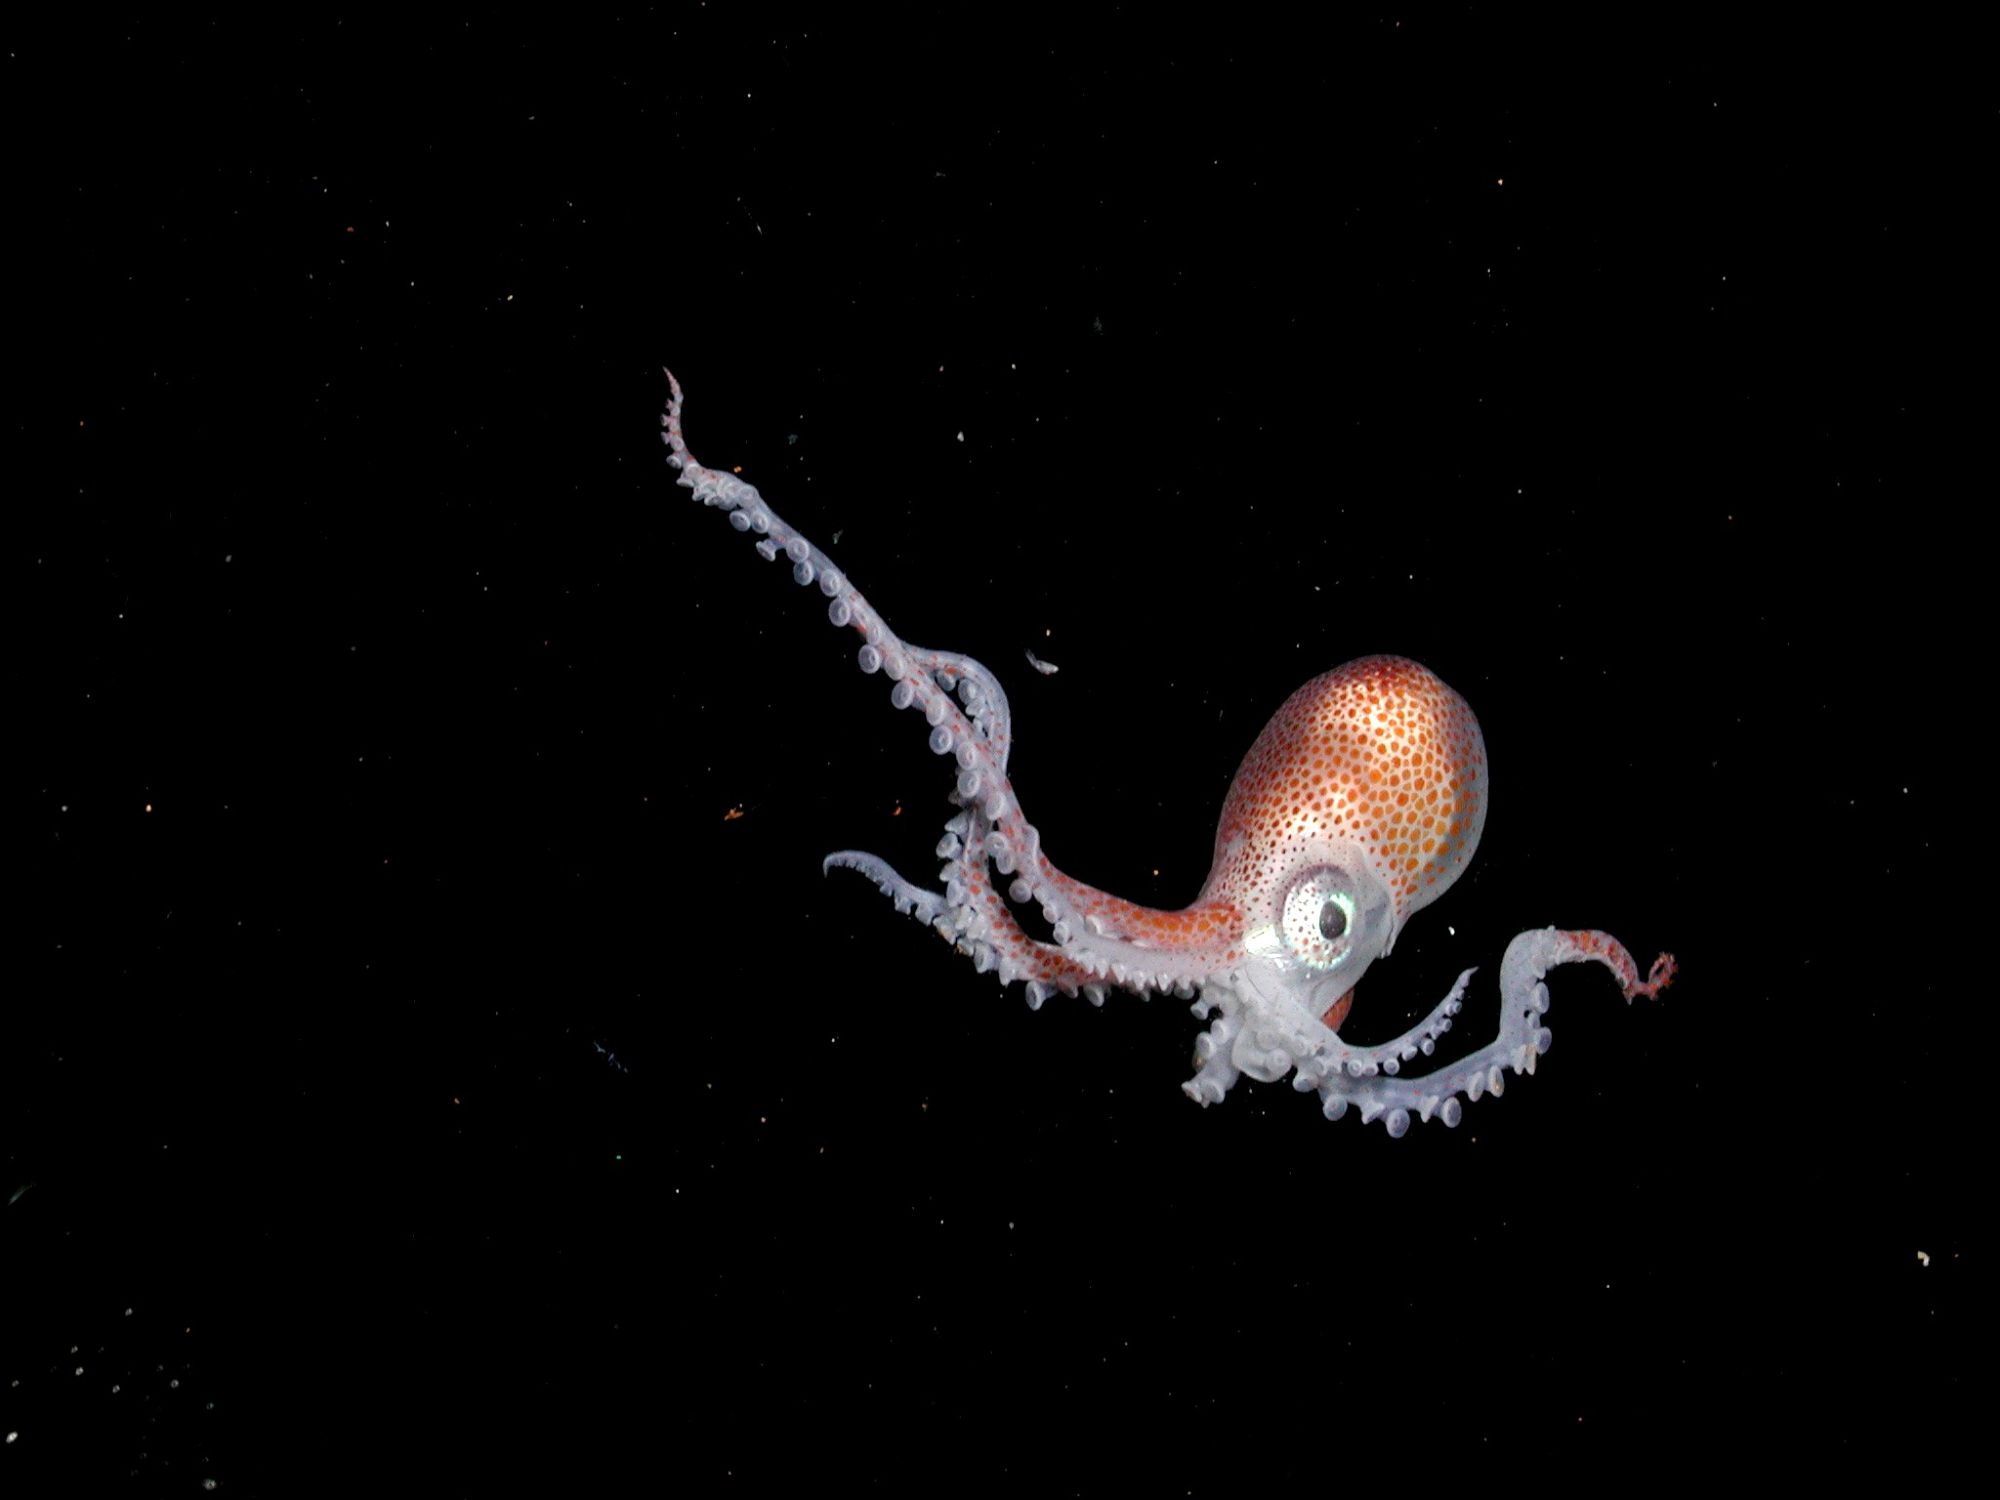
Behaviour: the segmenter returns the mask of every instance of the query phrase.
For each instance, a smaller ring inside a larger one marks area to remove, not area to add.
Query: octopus
[[[1548,971],[1565,964],[1597,963],[1610,971],[1627,1000],[1659,995],[1676,973],[1672,955],[1660,954],[1642,979],[1630,952],[1607,932],[1546,927],[1517,934],[1500,959],[1500,1013],[1494,1039],[1455,1061],[1434,1061],[1476,971],[1468,968],[1423,1020],[1391,1040],[1367,1046],[1342,1037],[1363,976],[1393,948],[1409,919],[1452,887],[1476,853],[1490,802],[1490,772],[1481,727],[1466,700],[1418,662],[1390,654],[1361,657],[1305,682],[1279,708],[1249,749],[1222,803],[1210,872],[1192,905],[1171,912],[1129,902],[1066,875],[1050,861],[1007,773],[1013,730],[1008,699],[994,673],[970,657],[903,642],[826,554],[781,519],[750,482],[696,462],[682,432],[683,390],[668,370],[670,397],[662,419],[668,461],[694,499],[722,511],[767,560],[787,562],[796,584],[820,590],[832,623],[860,634],[859,670],[888,680],[891,707],[918,716],[953,778],[936,886],[915,884],[871,852],[829,853],[822,868],[852,870],[1003,984],[1020,984],[1032,1009],[1056,993],[1102,1004],[1111,990],[1191,999],[1194,1016],[1210,1024],[1197,1038],[1187,1096],[1204,1105],[1219,1103],[1242,1076],[1317,1094],[1328,1119],[1355,1111],[1400,1138],[1415,1120],[1460,1124],[1465,1102],[1503,1093],[1506,1072],[1531,1074],[1550,1045]],[[1039,907],[1048,937],[1030,935],[1015,908]]]

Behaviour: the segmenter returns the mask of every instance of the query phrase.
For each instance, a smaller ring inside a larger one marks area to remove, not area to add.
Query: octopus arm
[[[661,423],[669,461],[695,499],[725,512],[734,529],[754,536],[760,556],[789,561],[794,580],[827,596],[829,620],[863,636],[857,659],[862,672],[887,676],[892,707],[920,712],[929,729],[929,748],[958,767],[950,800],[962,810],[949,821],[936,853],[946,861],[936,891],[910,882],[878,855],[844,850],[827,857],[823,869],[850,869],[870,879],[903,912],[933,926],[1004,982],[1024,982],[1030,1005],[1038,1006],[1051,988],[1082,991],[1100,1002],[1105,982],[1132,989],[1179,988],[1188,993],[1230,961],[1226,912],[1197,908],[1184,913],[1156,913],[1064,876],[1042,852],[1039,832],[1026,819],[1006,773],[1012,739],[1011,706],[995,674],[970,656],[906,644],[824,552],[772,510],[752,483],[700,464],[687,447],[681,421],[684,393],[669,369],[670,399]],[[1007,893],[1015,902],[1037,902],[1052,928],[1053,944],[1033,940],[1022,930],[993,881],[994,870],[1011,880]]]
[[[1462,1059],[1419,1074],[1405,1074],[1405,1065],[1430,1054],[1459,1011],[1472,970],[1461,973],[1455,986],[1425,1020],[1397,1039],[1374,1047],[1353,1047],[1322,1026],[1303,1025],[1251,988],[1208,993],[1196,1012],[1221,1011],[1197,1045],[1198,1072],[1183,1088],[1200,1103],[1216,1103],[1241,1073],[1269,1082],[1293,1070],[1295,1089],[1319,1092],[1326,1117],[1337,1119],[1356,1106],[1365,1124],[1381,1118],[1391,1136],[1402,1136],[1414,1117],[1456,1126],[1462,1117],[1461,1094],[1469,1101],[1504,1092],[1505,1071],[1533,1074],[1537,1058],[1551,1045],[1551,1031],[1544,1021],[1550,1002],[1544,979],[1549,970],[1564,964],[1596,962],[1612,970],[1627,1000],[1655,996],[1672,982],[1674,957],[1660,954],[1643,982],[1627,949],[1606,932],[1548,927],[1517,934],[1503,956],[1500,976],[1501,1008],[1495,1039]]]

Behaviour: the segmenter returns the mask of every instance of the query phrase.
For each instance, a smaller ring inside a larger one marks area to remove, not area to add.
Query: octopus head
[[[1201,901],[1227,903],[1241,914],[1241,962],[1222,1003],[1241,1003],[1255,1022],[1238,1065],[1254,1076],[1276,1075],[1345,1019],[1361,977],[1376,958],[1390,951],[1408,918],[1448,889],[1471,859],[1484,824],[1488,772],[1479,725],[1464,700],[1425,668],[1404,658],[1377,656],[1350,663],[1299,688],[1261,733],[1233,780],[1218,829],[1215,860]],[[1287,1055],[1257,1064],[1255,1037],[1260,1030]]]

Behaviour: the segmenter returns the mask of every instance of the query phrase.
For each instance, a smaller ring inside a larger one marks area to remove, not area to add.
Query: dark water
[[[1954,517],[1979,490],[1948,372],[1991,341],[1958,206],[1973,198],[1971,99],[1893,35],[1759,36],[1721,19],[1585,33],[1489,15],[1358,19],[1313,38],[1229,21],[782,23],[672,8],[625,21],[115,21],[10,46],[17,249],[16,742],[26,859],[0,1045],[10,1309],[0,1353],[8,1493],[754,1493],[797,1482],[886,1493],[1182,1494],[1760,1458],[1817,1467],[1968,1442],[1975,1138],[1963,1007],[1983,964],[1957,881],[1986,802],[1966,641],[1984,567]],[[1023,1004],[819,856],[862,846],[928,878],[950,779],[809,595],[670,483],[655,434],[670,361],[700,458],[741,472],[844,567],[905,638],[986,660],[1013,696],[1016,788],[1059,864],[1134,901],[1179,906],[1200,888],[1222,790],[1260,725],[1299,682],[1370,651],[1419,658],[1472,702],[1494,763],[1494,807],[1473,869],[1370,974],[1352,1028],[1387,1037],[1480,964],[1462,1032],[1483,1036],[1507,938],[1533,925],[1598,926],[1682,964],[1668,997],[1628,1008],[1596,969],[1553,978],[1555,1046],[1536,1076],[1400,1141],[1248,1081],[1206,1112],[1180,1094],[1197,1025],[1175,1001]]]

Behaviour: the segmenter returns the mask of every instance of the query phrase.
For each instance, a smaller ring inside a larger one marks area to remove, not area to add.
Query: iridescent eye
[[[1346,959],[1353,942],[1358,911],[1352,875],[1338,866],[1324,865],[1310,869],[1295,880],[1285,899],[1281,920],[1284,948],[1295,958],[1317,968],[1331,968]]]

